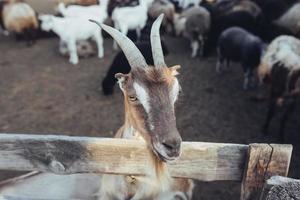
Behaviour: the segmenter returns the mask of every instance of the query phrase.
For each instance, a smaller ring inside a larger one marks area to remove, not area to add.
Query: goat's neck
[[[149,151],[151,151],[150,165],[147,176],[154,178],[153,182],[154,181],[157,181],[157,185],[159,185],[160,189],[158,190],[167,191],[170,187],[171,181],[170,176],[168,172],[166,164],[158,159],[156,155],[152,153],[152,149],[149,148]],[[132,139],[145,140],[140,132],[134,128],[134,118],[133,120],[130,114],[129,104],[130,103],[125,100],[125,122],[123,126],[122,131],[119,136],[122,138]]]
[[[52,26],[51,30],[55,33],[59,35],[63,32],[65,31],[65,27],[63,21],[61,19],[57,19],[56,18],[52,19],[55,20],[55,24],[56,25]]]

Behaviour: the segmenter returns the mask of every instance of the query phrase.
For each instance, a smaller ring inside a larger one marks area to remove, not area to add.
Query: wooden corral
[[[128,174],[143,175],[150,156],[145,143],[134,140],[103,138],[74,137],[64,136],[55,136],[7,134],[0,134],[0,170],[32,171],[51,172],[56,174],[93,173]],[[292,150],[292,145],[266,144],[252,144],[248,145],[196,142],[183,142],[181,158],[168,164],[170,172],[173,177],[178,177],[191,178],[203,181],[207,181],[230,180],[242,182],[241,200],[255,199],[258,199],[260,195],[265,182],[269,178],[274,175],[286,176],[288,172]]]

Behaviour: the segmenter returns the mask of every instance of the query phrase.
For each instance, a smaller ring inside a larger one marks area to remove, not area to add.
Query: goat
[[[129,73],[131,68],[126,58],[125,54],[121,51],[114,57],[114,58],[107,72],[105,77],[102,82],[102,91],[104,95],[112,95],[114,86],[117,81],[116,77],[115,79],[115,74],[120,73],[126,74]],[[154,64],[152,55],[151,46],[150,42],[138,42],[140,43],[136,43],[137,48],[139,49],[146,60],[147,64],[152,65]],[[168,50],[166,46],[162,40],[162,47],[164,55],[164,56],[168,55]]]
[[[71,5],[66,8],[64,4],[63,3],[59,3],[58,8],[57,6],[59,12],[65,17],[86,17],[90,19],[92,19],[91,18],[101,22],[105,22],[104,21],[107,17],[107,8],[108,0],[101,0],[101,4],[97,5],[86,6],[72,5]]]
[[[166,29],[171,31],[169,32],[174,32],[174,20],[175,8],[173,4],[166,0],[155,0],[151,5],[148,10],[148,15],[152,18],[157,18],[160,14],[164,13],[165,17],[166,15],[164,22],[163,20],[162,26],[168,28]]]
[[[231,60],[236,61],[240,61],[243,68],[244,74],[244,78],[243,89],[246,90],[250,88],[255,86],[255,81],[254,70],[259,66],[262,55],[264,48],[264,44],[260,38],[245,30],[241,28],[237,27],[231,27],[222,32],[221,36],[219,37],[217,50],[218,54],[218,61],[216,66],[216,70],[219,74],[222,70],[224,61],[226,60],[228,68]]]
[[[261,82],[270,85],[270,97],[269,106],[266,119],[263,126],[263,131],[266,135],[268,133],[268,129],[275,112],[276,106],[284,106],[285,108],[280,124],[279,133],[281,141],[285,140],[284,139],[284,131],[286,122],[288,118],[292,113],[295,107],[296,102],[296,98],[300,95],[300,40],[294,37],[290,36],[280,36],[271,42],[265,54],[262,59],[261,63],[258,69],[258,75]]]
[[[131,67],[130,73],[126,74],[119,73],[115,75],[118,80],[119,85],[124,95],[125,113],[125,123],[118,131],[115,137],[124,138],[130,138],[139,140],[143,140],[149,145],[149,150],[153,156],[149,159],[150,164],[148,173],[144,176],[133,176],[103,175],[102,180],[103,186],[100,190],[100,199],[154,199],[159,200],[173,199],[181,197],[184,199],[191,199],[193,186],[193,182],[188,179],[172,179],[169,174],[165,162],[173,160],[179,157],[181,149],[181,137],[176,127],[176,123],[174,109],[174,105],[178,97],[180,86],[176,77],[179,66],[167,67],[164,61],[163,53],[160,40],[159,29],[163,16],[162,14],[153,24],[151,31],[151,45],[154,62],[154,66],[149,66],[141,53],[131,40],[123,34],[115,29],[99,23],[100,27],[111,35],[116,40],[123,51]]]
[[[180,15],[175,15],[175,29],[176,35],[181,35],[181,34],[188,38],[191,42],[192,53],[191,56],[192,58],[196,57],[200,47],[200,55],[203,56],[204,42],[205,44],[206,37],[210,29],[211,20],[210,19],[210,14],[204,7],[198,6],[194,6],[186,10],[179,16]]]
[[[38,28],[38,22],[35,11],[27,4],[23,2],[9,2],[3,5],[3,14],[2,12],[3,22],[4,28],[9,32],[10,32],[14,33],[17,39],[18,39],[23,36],[27,42],[28,45],[32,45],[35,41],[36,37],[36,32]]]
[[[121,7],[115,8],[112,14],[112,19],[114,23],[114,27],[118,30],[119,30],[125,35],[127,35],[128,31],[131,30],[136,30],[139,38],[141,34],[140,33],[142,29],[145,25],[148,17],[147,14],[149,4],[154,0],[140,0],[140,4],[138,6],[130,7]],[[113,45],[114,49],[117,49],[117,44],[115,40]],[[134,15],[131,14],[134,13]]]
[[[98,27],[94,24],[90,23],[87,18],[83,17],[71,18],[73,17],[67,18],[63,18],[57,17],[50,15],[42,15],[39,17],[42,21],[42,25],[41,23],[42,30],[47,31],[51,30],[57,34],[60,38],[60,43],[66,43],[69,51],[70,57],[69,61],[74,65],[78,64],[78,57],[76,49],[76,41],[82,40],[86,40],[92,37],[96,41],[98,50],[98,58],[102,58],[104,53],[103,46],[103,41],[102,34]]]

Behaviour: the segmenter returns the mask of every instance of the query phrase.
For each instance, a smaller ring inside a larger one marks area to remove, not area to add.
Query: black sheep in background
[[[225,0],[221,1],[212,2],[204,1],[200,5],[207,8],[211,15],[211,28],[209,36],[207,43],[207,48],[209,52],[214,49],[217,44],[217,40],[221,33],[226,29],[235,26],[240,27],[248,31],[258,35],[261,31],[262,27],[262,13],[259,7],[253,2],[248,1],[230,0]]]
[[[260,38],[245,30],[241,28],[237,27],[232,27],[223,31],[218,41],[218,61],[216,69],[219,74],[222,70],[222,66],[226,60],[228,68],[230,61],[236,61],[241,62],[242,67],[244,72],[244,78],[243,89],[246,90],[255,87],[256,83],[255,82],[254,70],[259,66],[265,45]]]
[[[104,95],[111,95],[113,92],[114,87],[117,81],[116,77],[115,79],[115,74],[117,73],[121,73],[126,74],[130,72],[131,68],[127,60],[127,59],[122,51],[120,51],[114,58],[106,75],[102,82],[102,91]],[[140,50],[146,61],[148,65],[154,65],[153,60],[151,46],[150,42],[139,42],[141,43],[136,43],[137,48]],[[162,40],[162,44],[163,52],[165,56],[169,53],[167,48],[163,41]]]

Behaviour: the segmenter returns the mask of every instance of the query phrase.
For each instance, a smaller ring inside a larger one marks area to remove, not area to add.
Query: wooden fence
[[[33,171],[52,172],[56,174],[68,174],[89,172],[100,173],[145,175],[145,169],[148,163],[149,152],[145,143],[141,141],[121,139],[81,137],[77,137],[46,135],[4,134],[0,134],[0,170]],[[292,145],[268,144],[253,144],[247,145],[198,142],[182,142],[183,151],[181,157],[177,160],[168,164],[169,171],[173,177],[180,177],[191,178],[203,181],[213,181],[224,180],[239,181],[242,183],[241,190],[241,200],[255,199],[259,198],[261,192],[265,181],[273,175],[287,176],[291,157],[292,149]]]

